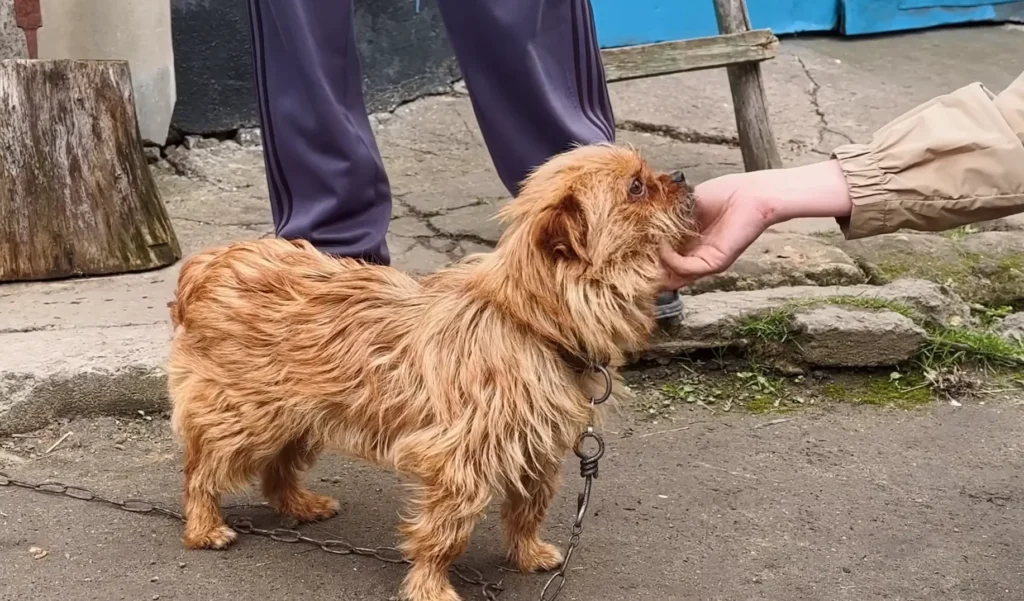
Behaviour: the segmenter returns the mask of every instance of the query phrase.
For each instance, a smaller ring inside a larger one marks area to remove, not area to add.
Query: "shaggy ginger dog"
[[[648,343],[660,274],[659,244],[684,245],[693,232],[691,191],[680,177],[654,173],[635,151],[608,145],[578,147],[550,160],[530,175],[520,194],[501,211],[508,227],[493,253],[475,255],[418,281],[394,269],[321,254],[307,243],[272,239],[240,243],[194,255],[182,268],[171,312],[175,332],[169,369],[174,429],[185,449],[185,544],[191,548],[224,548],[237,537],[219,513],[220,494],[244,487],[257,476],[269,501],[281,513],[305,521],[327,518],[337,513],[339,502],[304,488],[300,476],[328,446],[412,477],[412,501],[402,527],[402,548],[412,563],[401,592],[412,601],[458,601],[447,568],[465,550],[475,523],[496,493],[505,497],[501,513],[510,560],[525,572],[556,568],[562,560],[559,550],[539,538],[539,527],[558,488],[561,462],[592,417],[591,396],[604,381],[582,365],[621,366],[626,355]]]

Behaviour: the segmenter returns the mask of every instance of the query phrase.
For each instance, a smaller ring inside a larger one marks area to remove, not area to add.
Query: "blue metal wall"
[[[844,32],[849,35],[866,34],[915,29],[962,23],[1016,20],[1024,17],[1024,2],[1017,0],[846,0],[843,10]]]
[[[1024,0],[746,0],[754,28],[771,28],[777,35],[807,32],[840,32],[851,35],[916,29],[958,23],[989,21],[1024,20]],[[592,0],[600,43],[604,48],[710,36],[718,33],[712,0]]]
[[[712,0],[592,0],[600,44],[604,47],[613,47],[717,35],[718,31]],[[812,31],[827,31],[835,29],[838,21],[838,0],[746,0],[754,28],[770,28],[778,34]]]

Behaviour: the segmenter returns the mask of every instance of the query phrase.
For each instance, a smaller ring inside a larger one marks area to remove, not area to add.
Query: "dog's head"
[[[653,292],[661,272],[658,248],[666,243],[677,249],[685,246],[695,234],[693,191],[681,175],[655,172],[632,148],[601,144],[578,147],[555,157],[535,170],[525,182],[519,195],[503,209],[502,214],[509,227],[498,248],[507,245],[528,246],[534,263],[539,261],[547,265],[553,273],[587,281],[600,281],[621,289],[649,288],[645,294]]]
[[[578,147],[557,156],[535,170],[526,180],[519,195],[500,212],[508,227],[490,259],[480,265],[482,289],[523,323],[577,355],[603,361],[619,360],[625,353],[645,345],[653,325],[654,301],[663,272],[659,251],[664,243],[682,250],[696,234],[693,191],[679,175],[655,172],[634,149],[604,144]]]

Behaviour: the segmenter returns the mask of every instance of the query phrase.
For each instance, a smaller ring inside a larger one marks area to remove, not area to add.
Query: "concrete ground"
[[[710,412],[694,405],[671,422],[646,420],[630,410],[605,431],[609,452],[602,462],[580,548],[562,600],[895,601],[1018,601],[1024,594],[1020,549],[1024,547],[1024,464],[1020,433],[1024,427],[1023,396],[1010,400],[966,403],[958,409],[944,403],[908,412],[838,404],[779,417]],[[161,517],[128,514],[102,506],[0,486],[0,597],[5,601],[177,600],[394,599],[405,568],[363,558],[333,556],[308,547],[246,537],[226,552],[186,552],[180,544],[180,524]],[[0,470],[26,480],[56,479],[114,497],[141,497],[173,507],[179,506],[180,456],[164,420],[78,420],[28,438],[7,439]],[[312,488],[340,499],[343,514],[327,522],[301,528],[312,537],[344,539],[361,546],[393,545],[403,495],[395,477],[328,455],[311,475]],[[546,576],[504,573],[496,509],[491,510],[462,561],[492,580],[505,579],[502,600],[536,600]],[[580,483],[575,463],[567,460],[565,482],[544,528],[548,540],[565,545]],[[280,523],[267,509],[235,509],[233,514],[255,516],[257,525],[271,529]],[[483,600],[477,587],[456,586],[466,600]],[[43,452],[68,430],[74,433],[52,453]],[[260,502],[256,492],[227,502]]]
[[[562,599],[894,600],[1017,601],[1024,593],[1018,552],[1024,539],[1020,448],[1021,396],[1017,391],[899,412],[836,402],[780,418],[684,406],[672,421],[648,419],[646,405],[628,405],[611,432],[580,554]],[[55,478],[116,496],[142,496],[176,507],[181,462],[159,412],[167,407],[162,367],[169,336],[165,304],[172,294],[177,267],[150,273],[62,282],[3,285],[0,294],[0,435],[52,425],[38,434],[0,439],[0,470],[25,479]],[[0,486],[0,600],[79,599],[383,599],[396,593],[403,569],[247,537],[227,553],[183,553],[172,522]],[[781,56],[763,67],[774,129],[788,165],[820,160],[838,143],[867,140],[873,130],[923,100],[978,79],[998,91],[1020,73],[1024,31],[1009,26],[953,29],[861,40],[799,39],[783,41]],[[390,239],[396,266],[421,273],[494,243],[500,231],[489,218],[506,196],[494,174],[464,94],[425,98],[373,119],[396,196]],[[1024,256],[1024,221],[1010,220],[959,236],[894,235],[877,248],[836,243],[834,222],[810,220],[786,225],[762,240],[729,275],[693,292],[771,287],[874,284],[868,263],[894,270],[883,250],[935,269],[908,274],[947,283],[970,300],[992,304],[1019,302],[1020,267],[1004,258]],[[725,72],[712,71],[613,84],[612,93],[622,141],[636,143],[656,166],[684,169],[692,182],[742,169]],[[153,170],[185,251],[272,234],[260,149],[202,139],[193,149],[171,148]],[[390,544],[402,496],[396,479],[331,456],[314,472],[313,487],[342,499],[343,515],[309,532],[331,532],[361,545]],[[501,573],[496,519],[484,522],[465,561],[508,586],[501,599],[535,599],[544,578]],[[579,482],[572,465],[546,528],[552,540],[564,544]],[[633,372],[634,389],[646,400],[686,370],[672,366],[664,373]],[[960,279],[993,256],[1009,269],[984,280]],[[136,418],[92,418],[62,423],[59,418],[112,413]],[[50,454],[44,451],[67,431],[75,432]],[[275,519],[263,510],[248,510],[268,525]],[[978,255],[980,264],[957,263],[960,257]]]

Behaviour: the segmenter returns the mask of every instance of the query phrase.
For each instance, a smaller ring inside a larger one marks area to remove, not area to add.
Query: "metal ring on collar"
[[[612,376],[606,367],[599,364],[595,369],[603,376],[604,380],[605,388],[602,395],[598,397],[591,397],[591,403],[595,405],[602,404],[610,398],[613,388]]]

